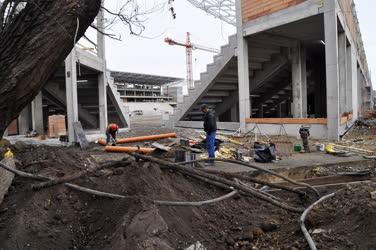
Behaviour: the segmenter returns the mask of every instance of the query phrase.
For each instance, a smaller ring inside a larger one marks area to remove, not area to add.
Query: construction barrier
[[[136,142],[147,141],[158,140],[168,138],[176,138],[178,134],[174,133],[168,133],[166,134],[162,134],[146,136],[142,136],[126,138],[119,139],[116,141],[118,145],[119,144],[123,144]],[[100,144],[104,146],[106,145],[106,141],[103,139],[101,139],[97,142]]]
[[[155,149],[153,148],[148,148],[132,147],[114,146],[106,146],[105,149],[106,152],[110,152],[127,153],[135,153],[135,152],[139,153],[148,154],[152,153]]]

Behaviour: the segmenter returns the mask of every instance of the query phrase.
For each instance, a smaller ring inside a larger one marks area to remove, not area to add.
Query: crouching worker
[[[309,153],[310,152],[309,143],[308,139],[310,135],[309,127],[306,127],[302,125],[300,129],[299,128],[299,133],[301,137],[303,144],[303,150],[301,152],[305,153]]]
[[[206,104],[202,104],[204,105],[201,105],[201,110],[204,114],[204,130],[206,133],[206,138],[209,161],[204,165],[208,166],[212,166],[214,165],[215,151],[215,140],[217,127],[216,122],[216,117],[214,111],[210,110]]]
[[[118,132],[119,128],[117,124],[113,123],[109,124],[106,130],[106,144],[109,145],[111,141],[112,146],[115,146],[116,144],[116,136]]]

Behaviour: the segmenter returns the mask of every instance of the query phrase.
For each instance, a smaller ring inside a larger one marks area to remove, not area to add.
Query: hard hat
[[[115,124],[111,124],[111,129],[114,130],[118,130],[118,126]]]

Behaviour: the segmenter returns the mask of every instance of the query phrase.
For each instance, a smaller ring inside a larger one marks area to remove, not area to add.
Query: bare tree
[[[112,17],[107,25],[111,25],[120,22],[126,24],[132,34],[138,34],[145,29],[139,17],[140,12],[136,0],[124,0],[122,7],[117,11],[113,11],[101,6],[103,0],[0,0],[0,139],[11,121],[17,118],[21,112],[34,98],[61,64],[73,48],[75,43],[84,35],[89,26],[96,27],[93,23],[101,7]],[[114,34],[106,33],[109,37],[120,39]]]

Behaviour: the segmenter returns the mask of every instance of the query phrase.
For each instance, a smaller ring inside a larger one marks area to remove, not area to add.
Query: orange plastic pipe
[[[117,142],[119,144],[131,143],[136,142],[146,141],[163,139],[168,138],[173,138],[177,137],[177,134],[175,133],[168,133],[166,134],[162,134],[146,136],[142,136],[126,138],[118,139]],[[99,141],[98,139],[98,143],[104,146],[106,145],[106,141],[104,139],[100,139]]]
[[[114,146],[106,146],[105,149],[106,152],[111,152],[126,153],[130,153],[139,152],[145,154],[149,154],[151,153],[156,149],[152,148],[146,148],[132,147]]]
[[[135,137],[125,138],[117,140],[117,143],[122,144],[126,143],[139,142],[143,141],[156,140],[168,138],[173,138],[177,137],[177,134],[175,133],[169,133],[165,134],[160,134],[156,135],[144,136]]]

